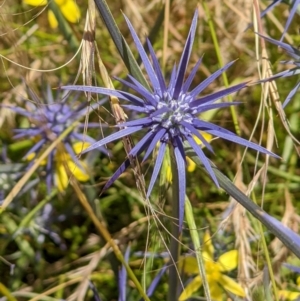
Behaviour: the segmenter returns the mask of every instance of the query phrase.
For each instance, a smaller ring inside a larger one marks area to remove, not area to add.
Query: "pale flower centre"
[[[221,277],[222,275],[220,271],[219,265],[217,263],[211,262],[206,261],[205,264],[205,269],[207,273],[207,276],[211,279],[215,281],[218,281]]]
[[[159,114],[157,121],[159,121],[162,127],[167,128],[165,129],[178,128],[179,126],[182,121],[191,122],[192,118],[191,114],[190,113],[190,108],[187,101],[186,100],[186,95],[184,94],[180,95],[178,99],[173,99],[169,93],[164,93],[164,97],[160,101],[157,107],[157,109],[161,109],[165,108],[167,110],[160,115]]]

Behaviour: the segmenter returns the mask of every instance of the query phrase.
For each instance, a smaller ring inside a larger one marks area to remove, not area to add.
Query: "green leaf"
[[[279,221],[268,214],[262,209],[257,205],[240,190],[222,173],[219,171],[213,163],[210,163],[216,176],[219,184],[222,189],[223,189],[238,202],[250,213],[264,225],[271,232],[292,252],[300,259],[300,236],[294,232],[290,229],[286,227]],[[189,146],[185,146],[185,151],[187,156],[191,157],[194,162],[200,167],[204,167],[203,166],[199,158]],[[202,169],[206,172],[205,168]]]

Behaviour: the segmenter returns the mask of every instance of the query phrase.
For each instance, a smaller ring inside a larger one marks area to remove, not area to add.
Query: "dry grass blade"
[[[297,233],[298,233],[299,229],[299,225],[300,219],[296,209],[293,205],[292,202],[292,196],[287,188],[284,190],[285,208],[284,214],[281,220],[282,224],[288,227]],[[282,262],[286,261],[289,252],[278,238],[275,238],[271,243],[270,245],[275,255],[273,259],[274,268],[277,270],[281,267]]]
[[[150,301],[135,275],[129,266],[126,262],[118,246],[114,240],[112,238],[110,234],[105,227],[98,219],[94,212],[85,195],[81,190],[79,186],[77,181],[73,178],[71,178],[71,183],[80,201],[82,205],[93,222],[98,231],[112,248],[117,258],[124,266],[128,274],[128,276],[134,283],[141,296],[146,300],[144,301]]]
[[[230,202],[228,206],[230,210],[230,216],[221,223],[220,227],[223,227],[230,222],[232,223],[236,239],[235,244],[238,250],[239,257],[238,268],[238,278],[244,289],[250,301],[251,299],[251,288],[253,285],[252,277],[256,270],[256,265],[252,256],[250,241],[255,239],[255,233],[248,218],[247,214],[247,210],[243,207],[234,199],[230,196]],[[242,179],[243,176],[241,167],[238,167],[238,170],[235,181],[235,185],[246,195],[250,195],[254,188],[257,182],[265,169],[264,165],[256,174],[251,182],[247,188]]]
[[[86,293],[89,287],[89,282],[91,275],[95,269],[96,269],[99,264],[99,262],[106,254],[107,256],[109,244],[108,243],[100,249],[100,251],[94,253],[89,263],[83,268],[82,273],[81,273],[84,280],[81,282],[75,290],[73,294],[66,300],[70,301],[74,301],[75,300],[80,301],[84,301]]]

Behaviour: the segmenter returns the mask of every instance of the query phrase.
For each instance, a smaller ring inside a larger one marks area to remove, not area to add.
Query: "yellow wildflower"
[[[279,293],[279,299],[282,300],[292,301],[297,299],[300,295],[300,292],[294,292],[286,290],[279,290],[278,295]]]
[[[76,23],[79,20],[80,16],[80,11],[78,6],[74,0],[54,0],[60,9],[62,13],[67,20],[72,23]],[[48,10],[48,19],[51,27],[53,28],[57,28],[58,26],[58,22],[54,15],[54,13],[50,10]],[[29,5],[36,6],[43,6],[47,4],[47,0],[23,0],[24,3]]]
[[[79,160],[75,163],[73,159],[70,154],[64,151],[58,150],[55,153],[53,160],[53,184],[57,187],[60,192],[62,192],[67,188],[69,181],[70,176],[70,172],[78,181],[85,182],[89,180],[90,176],[87,171],[88,171],[87,165],[83,160]],[[72,145],[73,150],[76,155],[80,154],[82,151],[90,146],[90,143],[77,142]],[[36,153],[30,153],[25,159],[31,161],[36,157]],[[40,164],[44,166],[47,164],[47,160],[45,160]]]
[[[285,290],[279,290],[278,295],[279,293],[279,299],[282,300],[293,301],[300,297],[300,292]],[[300,287],[300,276],[298,276],[296,282],[299,289]]]
[[[78,160],[78,164],[75,163],[70,155],[67,152],[61,153],[58,151],[55,156],[54,160],[55,166],[54,183],[57,187],[60,192],[64,191],[67,187],[69,182],[69,178],[68,174],[69,170],[75,178],[79,181],[84,182],[88,181],[91,178],[87,172],[88,169],[86,163],[82,160]],[[88,143],[77,142],[73,144],[73,147],[75,154],[79,154],[83,150],[91,145]]]
[[[221,255],[215,263],[213,259],[214,248],[211,242],[211,237],[207,231],[204,237],[204,248],[202,254],[205,261],[205,269],[208,283],[212,299],[216,301],[222,301],[225,295],[223,290],[226,290],[240,297],[245,297],[245,293],[242,287],[232,279],[224,274],[224,272],[228,272],[236,268],[238,263],[238,254],[237,250],[232,250]],[[202,286],[202,280],[199,272],[196,257],[188,256],[181,260],[180,263],[181,269],[188,274],[198,274],[185,288],[179,298],[179,301],[183,301],[187,299]]]
[[[186,157],[187,163],[187,168],[188,172],[192,172],[196,169],[196,165],[194,161],[188,157]],[[172,181],[172,174],[170,164],[170,162],[166,171],[166,179],[170,184]],[[201,134],[207,142],[210,142],[212,139],[212,135],[209,134],[204,132],[201,132]],[[202,146],[203,148],[204,146],[202,142],[198,137],[194,135],[193,137],[197,144]]]

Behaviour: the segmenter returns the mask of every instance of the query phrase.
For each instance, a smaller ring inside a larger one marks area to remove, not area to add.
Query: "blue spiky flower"
[[[291,9],[286,23],[280,41],[282,41],[286,32],[290,25],[294,16],[296,13],[300,14],[300,0],[273,0],[273,2],[261,13],[261,17],[263,17],[265,15],[277,5],[281,3],[286,3],[291,6]]]
[[[168,85],[166,82],[151,44],[147,41],[152,63],[149,59],[130,21],[125,17],[127,24],[145,68],[152,87],[152,91],[147,90],[141,83],[129,75],[129,81],[118,79],[121,83],[135,91],[139,96],[123,91],[98,87],[76,86],[66,86],[61,89],[93,92],[106,95],[112,95],[132,103],[128,105],[123,105],[126,109],[145,114],[143,118],[126,122],[116,126],[121,128],[119,131],[95,143],[83,152],[87,152],[115,140],[142,130],[146,130],[145,136],[130,151],[129,156],[136,156],[145,151],[143,162],[147,159],[158,144],[157,156],[147,193],[147,197],[149,197],[159,173],[167,147],[172,148],[177,165],[179,185],[179,226],[181,230],[184,212],[184,204],[186,189],[186,158],[183,143],[187,141],[201,160],[213,181],[218,187],[218,182],[210,163],[202,149],[195,140],[195,136],[213,153],[212,147],[204,138],[200,131],[249,147],[261,152],[272,155],[269,151],[262,147],[246,140],[227,130],[215,124],[199,119],[199,114],[212,109],[222,108],[237,104],[237,102],[230,102],[214,103],[218,100],[245,87],[248,83],[242,83],[208,95],[200,96],[204,89],[232,65],[233,61],[211,75],[193,89],[189,91],[192,82],[201,63],[201,58],[193,68],[189,76],[185,79],[185,75],[191,52],[196,30],[198,14],[196,10],[178,67],[174,65]],[[110,186],[125,170],[131,164],[128,158],[118,169],[105,186],[104,189]]]
[[[267,41],[274,44],[283,49],[295,60],[283,61],[280,63],[287,64],[291,64],[295,66],[294,68],[283,71],[263,81],[268,81],[279,78],[283,78],[288,77],[299,74],[300,72],[300,51],[296,48],[293,47],[286,43],[267,37],[257,34],[262,37]],[[282,105],[283,109],[286,106],[295,95],[298,90],[300,86],[300,80],[299,80],[294,88],[290,91],[283,104]]]
[[[66,92],[60,99],[54,99],[52,92],[48,85],[46,97],[46,104],[42,104],[36,94],[30,89],[28,89],[30,97],[32,98],[33,102],[28,103],[29,110],[17,107],[9,107],[15,112],[28,118],[31,124],[29,128],[14,129],[15,134],[14,139],[26,137],[30,138],[34,144],[25,154],[24,159],[31,161],[29,168],[33,163],[35,158],[43,152],[45,148],[66,130],[74,121],[78,120],[87,113],[86,102],[76,106],[75,100],[70,106],[66,101]],[[94,139],[77,130],[84,128],[84,124],[80,123],[77,128],[70,132],[62,141],[62,148],[56,148],[50,153],[48,158],[43,163],[46,167],[46,183],[49,192],[53,186],[57,186],[60,191],[64,191],[68,185],[69,177],[68,175],[70,171],[75,178],[81,181],[86,181],[90,178],[86,164],[83,160],[78,160],[77,155],[85,148],[96,142]],[[99,150],[107,154],[106,148],[100,146]],[[99,124],[90,123],[89,127],[99,126]],[[32,103],[41,104],[37,106]]]

